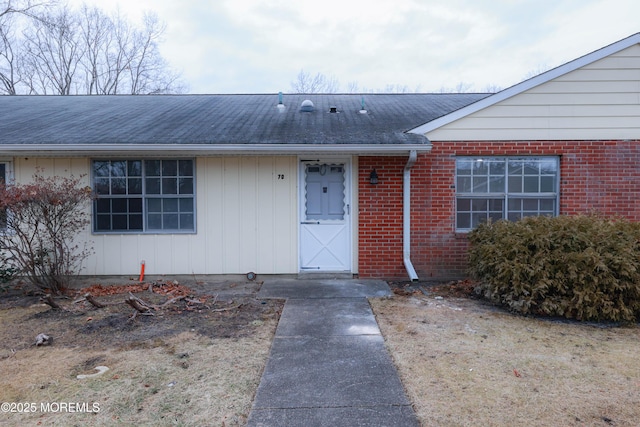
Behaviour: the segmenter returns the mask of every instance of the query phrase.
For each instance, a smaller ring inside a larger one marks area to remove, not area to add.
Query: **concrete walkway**
[[[286,299],[269,358],[255,397],[248,422],[249,427],[333,426],[395,426],[410,427],[419,425],[385,346],[379,329],[366,297],[391,295],[386,283],[381,281],[337,280],[306,280],[283,279],[271,282],[265,281],[257,297]]]

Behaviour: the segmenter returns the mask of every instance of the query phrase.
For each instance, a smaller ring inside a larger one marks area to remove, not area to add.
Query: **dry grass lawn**
[[[61,300],[67,309],[55,312],[32,296],[0,294],[0,403],[9,402],[13,407],[2,406],[1,426],[113,426],[244,426],[267,358],[283,302],[255,300],[258,285],[202,285],[194,295],[205,303],[178,301],[155,311],[155,316],[138,316],[131,321],[132,308],[123,303],[123,295],[100,296],[108,307],[97,309],[88,304]],[[370,300],[390,352],[423,426],[640,426],[640,327],[615,327],[519,317],[473,299],[456,297],[451,288],[444,298],[415,292],[404,292],[392,297]],[[39,331],[54,336],[53,346],[36,347],[32,344]],[[57,410],[43,411],[41,404],[78,404],[81,411]],[[136,294],[157,305],[171,297],[153,292]],[[95,366],[109,366],[108,372],[94,378],[78,379],[77,374],[93,374]],[[35,403],[36,412],[24,412],[26,406]],[[19,414],[5,409],[21,409]]]
[[[99,310],[86,304],[74,304],[69,300],[59,300],[65,307],[65,311],[53,311],[34,297],[0,298],[0,401],[13,405],[1,407],[0,425],[7,426],[219,426],[244,426],[268,355],[283,301],[258,301],[252,293],[189,306],[182,300],[155,311],[155,316],[138,316],[131,321],[133,309],[124,303],[124,295],[103,296],[98,299],[111,305]],[[53,345],[36,347],[33,342],[40,331],[54,336]],[[143,292],[136,295],[157,305],[170,297]],[[95,366],[107,366],[110,370],[96,377],[77,379],[78,375],[95,374]]]
[[[421,423],[426,426],[640,426],[640,329],[636,326],[619,328],[521,317],[499,310],[474,299],[425,296],[417,294],[370,300],[388,347]]]

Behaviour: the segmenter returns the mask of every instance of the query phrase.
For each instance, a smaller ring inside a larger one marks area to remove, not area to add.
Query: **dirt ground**
[[[588,324],[558,319],[533,318],[515,315],[470,297],[472,286],[471,282],[453,282],[446,285],[422,284],[405,286],[401,283],[392,284],[395,297],[372,299],[371,303],[389,350],[399,371],[404,385],[423,426],[638,426],[640,418],[640,329],[637,325],[624,327],[608,324]]]
[[[267,358],[284,301],[255,299],[262,282],[242,278],[208,282],[195,277],[151,278],[144,287],[133,278],[116,278],[84,281],[66,298],[56,300],[65,310],[56,311],[15,287],[0,293],[0,403],[4,403],[0,423],[9,426],[105,426],[109,425],[174,426],[244,426]],[[636,426],[640,417],[640,328],[517,316],[471,297],[472,283],[465,281],[443,284],[390,282],[394,296],[369,300],[404,385],[423,426]],[[151,307],[152,316],[141,315],[123,301],[131,292]],[[40,332],[54,337],[52,346],[34,346],[35,338]],[[96,308],[82,298],[88,290],[105,308]],[[97,366],[110,368],[100,375]],[[81,379],[77,375],[99,375]]]
[[[227,426],[244,425],[267,357],[283,301],[255,299],[261,283],[242,280],[207,283],[191,278],[150,280],[142,286],[136,281],[119,278],[104,284],[89,280],[80,284],[65,298],[55,298],[64,310],[54,310],[23,290],[12,287],[0,295],[0,402],[11,404],[3,407],[0,424],[20,426],[33,425],[155,425],[223,425]],[[130,292],[152,308],[153,315],[134,314],[136,310],[123,302]],[[53,345],[35,347],[36,336],[41,332],[53,338]],[[88,290],[104,308],[96,308],[82,298]],[[95,377],[77,379],[78,375],[97,374],[96,366],[106,366],[110,370]],[[153,283],[153,292],[148,290],[148,283]]]

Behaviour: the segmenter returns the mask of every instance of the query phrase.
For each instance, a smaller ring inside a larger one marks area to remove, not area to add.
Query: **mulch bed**
[[[388,282],[391,289],[395,295],[404,296],[419,295],[448,297],[459,298],[471,298],[475,297],[474,288],[477,284],[476,282],[468,279],[443,282],[423,281],[425,282],[398,281]]]

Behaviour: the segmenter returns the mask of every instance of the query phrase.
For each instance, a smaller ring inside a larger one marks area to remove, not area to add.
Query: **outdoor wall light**
[[[375,169],[373,169],[370,174],[369,178],[370,184],[375,185],[379,184],[378,183],[378,175]]]

